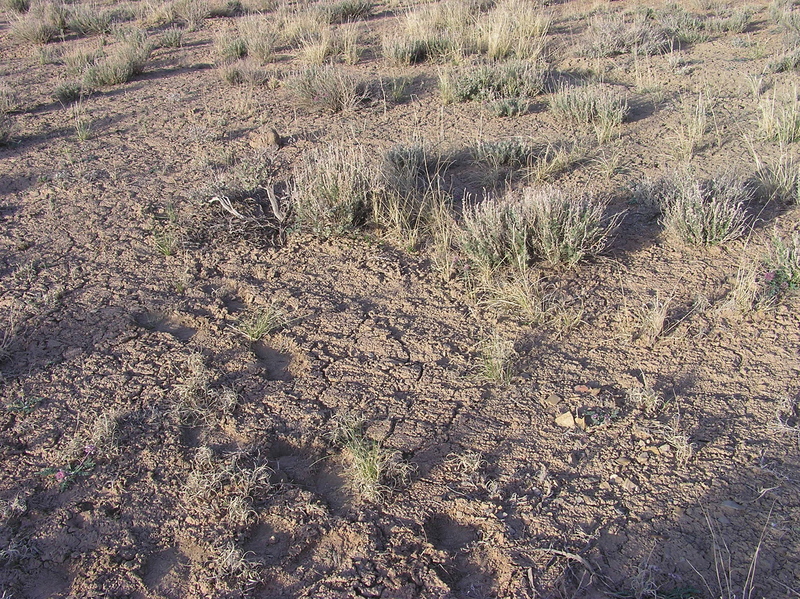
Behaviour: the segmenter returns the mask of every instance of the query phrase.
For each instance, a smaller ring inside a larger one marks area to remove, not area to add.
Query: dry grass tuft
[[[303,163],[296,172],[291,198],[291,206],[299,227],[322,237],[341,235],[352,231],[364,225],[370,217],[375,176],[362,150],[339,144],[309,153]]]
[[[178,400],[175,406],[175,411],[181,421],[194,423],[199,422],[213,422],[233,413],[238,403],[238,396],[232,388],[224,387],[216,388],[211,386],[211,372],[206,366],[202,354],[191,354],[187,361],[187,374],[183,383],[176,386]]]
[[[399,452],[385,448],[378,442],[366,436],[364,419],[351,412],[344,412],[337,415],[332,419],[328,437],[333,444],[342,448],[347,462],[352,488],[363,500],[374,503],[381,503],[391,491],[399,485],[407,483],[413,471],[413,467],[404,460]]]
[[[307,105],[326,109],[334,113],[355,109],[367,96],[366,86],[358,79],[334,67],[314,67],[301,72],[287,82],[287,86]]]

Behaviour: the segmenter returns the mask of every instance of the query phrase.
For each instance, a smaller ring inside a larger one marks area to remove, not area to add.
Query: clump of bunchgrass
[[[59,84],[53,92],[53,97],[62,104],[65,105],[78,101],[87,94],[87,93],[82,83],[78,81],[66,81]]]
[[[769,253],[763,264],[763,294],[767,300],[777,299],[800,290],[800,232],[795,232],[788,239],[776,233],[773,236]]]
[[[394,146],[385,153],[381,167],[381,188],[373,199],[373,217],[376,222],[401,234],[413,247],[418,233],[430,227],[436,215],[445,210],[450,198],[442,189],[442,174],[448,165],[441,155],[422,144],[415,144]]]
[[[222,0],[222,1],[210,3],[208,5],[208,14],[210,18],[234,17],[239,16],[244,12],[244,8],[240,0]]]
[[[533,260],[542,261],[552,266],[571,266],[589,256],[597,254],[606,247],[610,233],[616,225],[618,218],[604,219],[606,204],[585,193],[571,193],[559,188],[548,186],[539,188],[526,188],[520,193],[510,193],[500,198],[490,198],[476,205],[465,207],[462,220],[461,248],[474,264],[487,272],[507,264],[523,269]]]
[[[142,73],[152,51],[153,47],[149,42],[128,41],[123,43],[111,54],[88,68],[84,76],[84,84],[88,87],[119,85],[128,81],[135,76]]]
[[[304,102],[309,105],[321,107],[335,113],[356,108],[366,97],[366,87],[359,79],[334,67],[314,67],[301,72],[287,82],[288,87]]]
[[[322,20],[330,24],[345,23],[367,18],[371,15],[374,8],[372,0],[331,0],[318,4],[317,7],[320,13]]]
[[[262,15],[247,15],[238,21],[237,26],[239,37],[244,43],[247,55],[265,63],[272,60],[280,38],[280,33],[275,21]]]
[[[539,153],[539,149],[533,146],[530,142],[517,138],[490,141],[483,141],[471,150],[475,161],[487,170],[486,181],[489,186],[495,186],[500,183],[504,183],[513,178],[515,174],[525,169],[534,163]]]
[[[6,0],[3,2],[3,6],[10,11],[15,13],[22,14],[26,13],[29,11],[31,4],[30,0]]]
[[[464,2],[446,2],[442,3],[424,5],[409,11],[404,15],[402,29],[390,35],[384,36],[382,43],[383,56],[395,64],[414,64],[428,59],[447,58],[462,58],[478,51],[478,41],[475,34],[476,7]]]
[[[784,143],[791,143],[800,139],[800,100],[797,96],[797,90],[794,91],[787,102],[779,101],[777,91],[770,96],[764,97],[759,103],[759,127],[763,136],[766,140]]]
[[[336,44],[338,52],[341,56],[342,60],[345,64],[352,65],[358,63],[363,49],[359,45],[359,26],[355,23],[348,23],[341,26],[338,31],[338,44]]]
[[[591,19],[584,43],[584,52],[588,55],[594,57],[604,57],[627,53],[632,53],[636,55],[653,55],[663,53],[669,46],[669,40],[666,30],[654,19],[652,14],[641,12],[631,14],[599,14]]]
[[[273,302],[266,307],[255,311],[239,321],[238,326],[233,329],[244,336],[248,341],[253,342],[259,341],[267,335],[280,328],[286,325],[288,321],[285,311],[280,304]]]
[[[628,400],[641,410],[648,416],[656,416],[665,405],[662,395],[652,387],[642,373],[642,386],[628,389],[626,393]]]
[[[660,209],[662,216],[661,221],[668,235],[683,242],[692,244],[715,245],[738,239],[746,232],[748,219],[745,207],[752,193],[744,180],[733,175],[727,174],[705,181],[696,178],[685,171],[676,171],[665,177],[653,191],[656,195],[649,200]]]
[[[668,311],[674,297],[662,298],[661,294],[657,291],[653,297],[643,301],[639,307],[634,310],[634,322],[631,339],[651,345],[661,338],[667,335],[670,331],[668,320]]]
[[[800,48],[794,47],[775,58],[770,61],[767,66],[767,70],[774,73],[788,72],[797,69],[800,64]]]
[[[0,83],[0,113],[10,113],[16,111],[19,106],[19,102],[17,94],[11,86]]]
[[[551,97],[549,101],[550,110],[558,116],[572,123],[594,126],[601,141],[605,140],[624,120],[628,112],[628,104],[626,96],[608,85],[598,84],[588,84],[573,87],[563,86],[559,87]]]
[[[203,355],[196,353],[190,355],[187,361],[187,373],[182,384],[175,385],[178,399],[175,406],[176,413],[182,421],[192,423],[218,421],[221,417],[232,414],[238,403],[238,394],[230,387],[212,387],[212,374],[206,365]]]
[[[86,109],[85,105],[80,98],[72,104],[70,108],[72,121],[76,136],[79,141],[87,141],[91,136],[93,131],[92,120]]]
[[[342,448],[346,462],[352,488],[364,501],[379,503],[396,487],[407,482],[413,471],[412,466],[404,461],[400,452],[385,448],[378,442],[365,435],[365,422],[363,418],[351,412],[343,412],[332,419],[330,429],[327,436],[334,445]]]
[[[211,10],[209,4],[206,0],[177,0],[174,4],[174,14],[185,23],[190,31],[194,31],[200,28],[204,20],[211,16]]]
[[[77,46],[64,53],[61,59],[70,75],[81,76],[91,67],[104,57],[103,51],[97,47]]]
[[[598,254],[606,248],[611,233],[616,227],[620,217],[605,218],[606,203],[590,194],[566,191],[562,188],[550,187],[526,188],[523,193],[523,199],[529,222],[529,246],[534,257],[552,266],[572,266],[586,258]]]
[[[800,204],[800,165],[790,153],[784,151],[775,160],[763,160],[756,155],[756,168],[755,177],[762,195],[768,200],[775,200],[791,204]]]
[[[314,65],[321,65],[325,63],[328,58],[334,54],[335,50],[332,34],[330,29],[322,29],[301,40],[298,52],[299,57],[306,63]]]
[[[111,33],[113,13],[108,10],[103,10],[99,6],[90,4],[77,4],[70,7],[68,22],[69,29],[80,35],[99,35]]]
[[[254,87],[265,85],[269,85],[273,86],[277,85],[279,75],[275,72],[264,68],[256,62],[250,59],[246,59],[224,64],[218,69],[223,80],[229,84],[236,86],[243,85]]]
[[[439,88],[442,99],[445,103],[463,102],[475,100],[482,101],[493,101],[518,98],[531,98],[542,92],[548,68],[543,61],[528,61],[513,60],[500,63],[482,63],[467,69],[439,72]]]
[[[537,59],[544,53],[546,35],[551,23],[551,16],[536,5],[519,0],[501,0],[477,24],[479,50],[492,60],[506,59],[512,56],[523,59]]]
[[[183,46],[183,42],[184,30],[178,27],[173,26],[163,31],[158,41],[158,45],[163,48],[179,48]]]
[[[59,33],[59,28],[51,23],[41,15],[37,14],[29,13],[11,23],[11,35],[16,38],[22,41],[34,44],[45,44],[53,40]]]
[[[5,112],[0,111],[0,146],[7,146],[11,141],[13,136],[14,126],[13,118]]]
[[[697,97],[696,101],[686,101],[682,104],[681,117],[675,129],[675,149],[676,157],[687,163],[691,158],[701,147],[703,139],[708,127],[708,117],[713,109],[712,102],[708,95],[701,92]]]
[[[646,14],[652,14],[663,29],[671,43],[691,44],[706,41],[709,37],[705,20],[689,12],[677,4],[671,4],[658,11]]]
[[[326,237],[344,234],[359,228],[366,223],[370,215],[375,177],[361,149],[338,144],[308,153],[303,163],[296,171],[291,197],[291,206],[300,229],[308,230],[319,236]]]
[[[214,48],[217,55],[223,62],[236,60],[247,55],[248,51],[248,47],[245,39],[232,29],[228,29],[219,32],[215,37],[214,42]]]
[[[512,364],[512,360],[514,353],[514,347],[513,342],[503,338],[496,330],[492,335],[488,337],[481,343],[480,348],[481,361],[480,374],[481,378],[494,383],[501,384],[506,384],[510,382],[513,374]]]
[[[544,325],[552,327],[557,334],[561,335],[575,328],[582,321],[583,309],[581,304],[547,283],[545,278],[532,269],[514,270],[504,277],[500,272],[487,279],[480,290],[486,295],[481,304],[519,319],[531,325]]]

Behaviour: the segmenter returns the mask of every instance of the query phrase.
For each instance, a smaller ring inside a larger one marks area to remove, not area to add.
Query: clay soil
[[[581,50],[592,10],[633,10],[625,1],[598,6],[569,1],[549,6],[548,61],[563,78],[598,77],[628,95],[631,112],[616,134],[599,144],[592,130],[557,120],[542,93],[524,115],[499,118],[481,101],[443,105],[436,87],[443,61],[391,67],[380,55],[381,35],[399,28],[400,7],[380,4],[358,25],[364,50],[357,64],[335,66],[368,82],[369,98],[341,114],[302,104],[285,81],[304,66],[292,47],[278,48],[271,86],[233,86],[223,80],[212,40],[241,16],[206,18],[195,30],[185,29],[182,48],[155,48],[142,74],[121,85],[98,88],[82,101],[92,132],[78,140],[72,110],[52,97],[67,74],[56,54],[100,39],[68,33],[43,47],[56,59],[11,35],[12,11],[0,13],[0,77],[16,96],[11,139],[0,151],[0,309],[4,350],[0,383],[0,596],[7,598],[381,597],[385,598],[554,597],[797,597],[800,593],[800,434],[798,428],[800,321],[797,297],[788,292],[763,309],[739,311],[729,301],[741,263],[765,255],[775,232],[787,238],[798,228],[798,207],[754,194],[746,236],[714,247],[685,245],[665,235],[657,214],[631,192],[637,181],[664,174],[688,159],[678,153],[680,129],[701,94],[709,100],[708,127],[688,161],[703,177],[731,169],[752,177],[757,161],[797,150],[762,139],[754,91],[790,90],[798,77],[765,69],[792,41],[764,3],[757,3],[744,33],[717,32],[653,56],[587,57]],[[211,201],[211,184],[252,163],[281,194],[309,152],[344,140],[377,160],[389,147],[421,140],[450,159],[442,181],[456,203],[494,193],[468,151],[481,141],[515,138],[585,147],[581,159],[552,177],[551,184],[587,188],[608,199],[610,213],[624,213],[607,250],[569,270],[533,265],[549,297],[580,322],[532,324],[491,304],[459,264],[443,271],[423,238],[415,245],[376,225],[329,240],[276,227],[262,198],[237,198],[244,221]],[[354,455],[333,434],[337,424],[357,416],[364,422],[358,434],[379,446],[406,475],[384,478],[381,496],[367,498],[353,468]],[[495,335],[512,345],[510,381],[494,382],[482,375],[482,347]],[[255,342],[240,332],[248,316],[278,305],[289,321]],[[648,307],[668,299],[664,327],[654,336],[637,334]],[[649,389],[660,402],[648,410],[639,399]],[[280,136],[280,147],[261,142],[273,126]],[[406,78],[404,94],[390,94],[392,82]],[[166,26],[149,25],[148,35],[157,40]],[[711,8],[692,4],[686,10],[705,16]]]

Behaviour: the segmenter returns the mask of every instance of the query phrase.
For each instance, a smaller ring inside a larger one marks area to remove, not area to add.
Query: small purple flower
[[[764,276],[764,280],[769,283],[773,281],[775,279],[776,273],[774,272],[766,272]]]
[[[67,476],[63,469],[60,469],[54,474],[56,481],[61,482],[65,480]]]
[[[88,455],[94,454],[96,450],[96,446],[92,444],[87,444],[84,448],[85,453]]]

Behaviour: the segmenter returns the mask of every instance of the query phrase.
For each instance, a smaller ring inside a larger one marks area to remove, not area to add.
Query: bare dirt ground
[[[752,177],[757,161],[798,150],[759,137],[757,95],[793,89],[797,74],[767,70],[790,37],[764,4],[754,3],[744,32],[718,32],[652,56],[587,57],[581,50],[592,11],[629,12],[633,4],[589,5],[570,1],[541,8],[554,18],[547,39],[550,67],[567,77],[599,77],[627,94],[631,111],[615,135],[599,143],[590,129],[567,125],[550,113],[544,92],[523,115],[498,118],[481,102],[442,104],[436,85],[443,61],[393,67],[381,57],[381,36],[398,28],[402,6],[378,5],[358,25],[364,50],[356,65],[336,65],[369,83],[369,98],[341,114],[304,106],[283,81],[303,66],[295,49],[283,46],[269,65],[278,84],[231,86],[222,79],[213,39],[242,16],[206,18],[176,48],[156,47],[141,74],[118,86],[100,86],[81,101],[92,131],[78,140],[73,108],[52,98],[66,74],[62,62],[12,35],[13,11],[0,15],[0,78],[16,97],[10,140],[0,151],[0,315],[4,327],[0,419],[0,596],[7,598],[84,597],[179,598],[214,597],[664,597],[787,598],[800,596],[800,316],[796,294],[757,310],[738,311],[728,302],[743,258],[765,253],[774,232],[789,236],[800,224],[797,206],[753,195],[747,236],[715,247],[684,245],[666,236],[650,206],[635,200],[635,182],[662,174],[688,158],[675,155],[685,119],[701,97],[709,99],[708,124],[687,160],[704,176],[731,168]],[[624,214],[607,250],[571,269],[537,268],[547,292],[578,324],[532,323],[497,310],[457,266],[443,277],[423,242],[412,247],[378,226],[330,240],[243,221],[213,202],[209,184],[254,163],[276,184],[287,184],[309,151],[344,140],[377,158],[390,147],[419,139],[454,158],[442,179],[457,201],[482,192],[482,172],[467,156],[479,141],[514,138],[584,145],[583,157],[551,181],[588,187],[610,199],[609,211]],[[335,441],[336,425],[360,416],[361,434],[405,470],[370,499],[353,470],[354,453]],[[494,382],[481,375],[482,343],[495,336],[512,345],[510,380]],[[247,315],[279,305],[289,321],[254,342],[240,333]],[[56,53],[100,40],[69,32],[43,47]],[[663,326],[648,336],[640,332],[649,309],[668,299]],[[258,137],[274,126],[282,146],[262,148]],[[395,101],[386,90],[403,77],[409,88]],[[150,24],[147,33],[155,40],[167,27]],[[685,9],[704,16],[712,9],[693,4]]]

